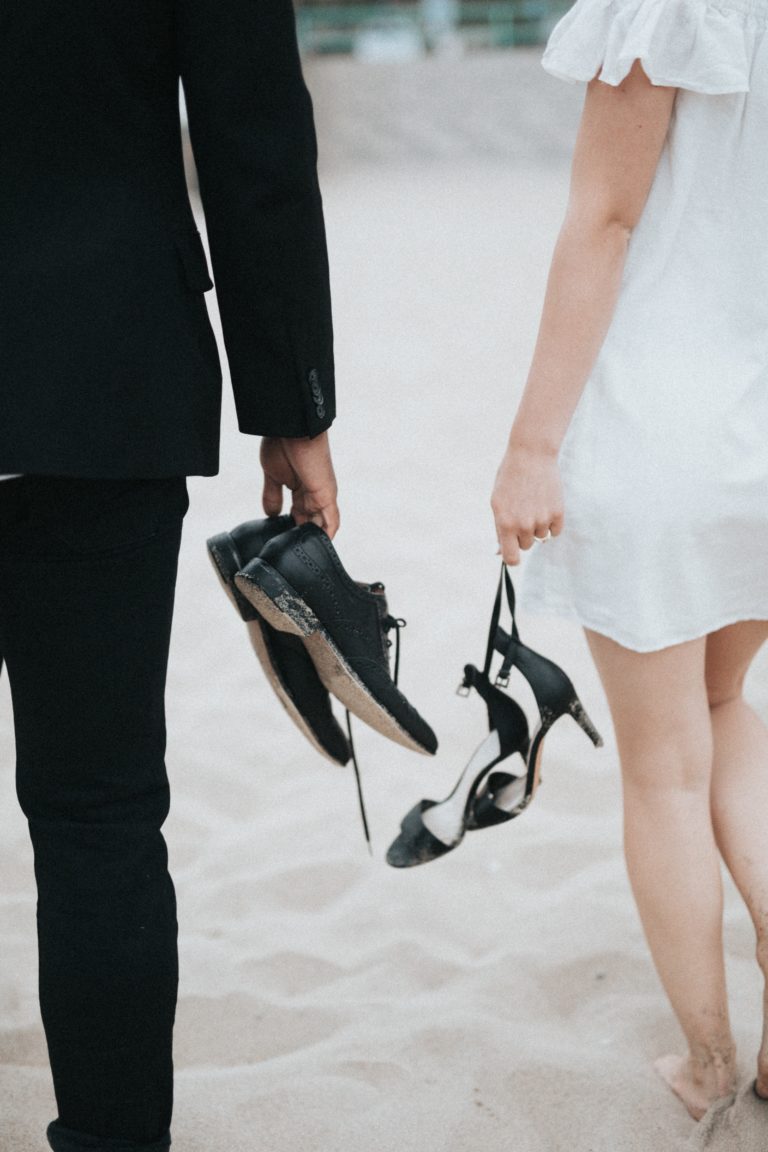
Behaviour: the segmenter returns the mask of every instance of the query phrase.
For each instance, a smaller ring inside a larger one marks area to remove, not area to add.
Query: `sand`
[[[726,944],[734,1025],[742,1057],[742,1092],[695,1125],[652,1070],[652,1059],[682,1043],[648,957],[622,863],[618,761],[604,699],[579,629],[567,622],[522,618],[523,636],[566,667],[607,742],[596,752],[575,725],[563,720],[547,740],[541,789],[531,810],[508,826],[470,836],[456,852],[424,868],[396,873],[382,859],[402,815],[418,798],[443,796],[484,731],[483,707],[454,695],[464,662],[481,660],[496,571],[488,492],[531,349],[548,256],[565,201],[568,145],[578,113],[579,92],[540,74],[534,52],[400,67],[327,62],[308,69],[317,104],[335,297],[341,420],[333,431],[344,521],[337,547],[353,576],[386,582],[392,610],[405,617],[402,686],[438,731],[442,748],[433,762],[357,728],[374,840],[374,859],[368,857],[357,816],[352,773],[321,760],[296,732],[271,694],[239,621],[208,568],[204,538],[260,512],[257,443],[236,433],[231,401],[225,404],[222,475],[191,481],[169,681],[169,766],[175,798],[166,828],[180,908],[182,976],[178,1021],[175,1147],[181,1152],[572,1152],[761,1152],[768,1147],[768,1112],[747,1091],[759,1037],[761,994],[750,921],[727,881]],[[0,685],[0,932],[0,1037],[0,1152],[42,1152],[44,1126],[55,1113],[37,1007],[32,864],[25,826],[13,793],[12,723],[6,678]],[[768,717],[768,654],[749,677],[748,698]]]

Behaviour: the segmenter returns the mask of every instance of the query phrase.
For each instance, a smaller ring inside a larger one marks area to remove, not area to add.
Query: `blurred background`
[[[567,158],[572,143],[577,91],[564,91],[539,70],[540,51],[557,21],[569,7],[569,0],[295,0],[299,43],[315,105],[321,142],[320,163],[326,173],[347,161],[429,159],[444,154],[502,155],[519,161],[529,155],[550,160]],[[191,186],[197,182],[187,143],[188,174]]]
[[[427,52],[456,52],[534,44],[545,41],[555,21],[569,5],[563,0],[394,0],[374,2],[362,0],[299,0],[297,8],[300,41],[304,52],[328,54],[350,54],[365,58],[411,58]]]

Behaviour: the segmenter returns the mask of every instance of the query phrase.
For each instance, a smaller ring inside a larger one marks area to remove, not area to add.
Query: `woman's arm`
[[[616,88],[595,80],[589,84],[573,161],[568,208],[552,261],[538,337],[530,371],[495,484],[492,503],[500,549],[507,564],[519,563],[519,550],[531,548],[534,537],[562,531],[563,517],[557,458],[562,440],[604,339],[616,305],[630,236],[644,209],[669,126],[677,89],[652,86],[638,61],[624,82]]]

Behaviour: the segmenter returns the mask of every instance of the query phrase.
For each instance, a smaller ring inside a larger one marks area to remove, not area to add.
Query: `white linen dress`
[[[631,238],[619,301],[608,333],[559,454],[565,502],[565,528],[559,537],[535,544],[520,568],[521,609],[568,616],[636,651],[651,651],[698,637],[736,621],[768,618],[768,33],[768,0],[579,0],[554,29],[543,57],[544,68],[563,79],[619,84],[639,58],[652,83],[679,88],[670,129],[645,211]]]

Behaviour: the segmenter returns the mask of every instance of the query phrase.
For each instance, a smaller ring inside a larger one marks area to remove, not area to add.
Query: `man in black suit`
[[[163,696],[181,523],[187,506],[186,475],[217,472],[221,371],[203,294],[213,285],[185,187],[178,105],[179,76],[183,82],[240,429],[262,437],[266,511],[279,512],[284,485],[292,489],[294,514],[336,532],[336,486],[326,432],[335,415],[329,280],[311,103],[301,75],[291,0],[5,0],[0,15],[0,473],[17,475],[0,483],[0,652],[6,661],[13,697],[19,799],[29,822],[37,878],[41,1006],[59,1109],[47,1133],[54,1152],[159,1152],[169,1146],[172,1097],[172,1034],[177,984],[175,900],[161,827],[168,810]]]

